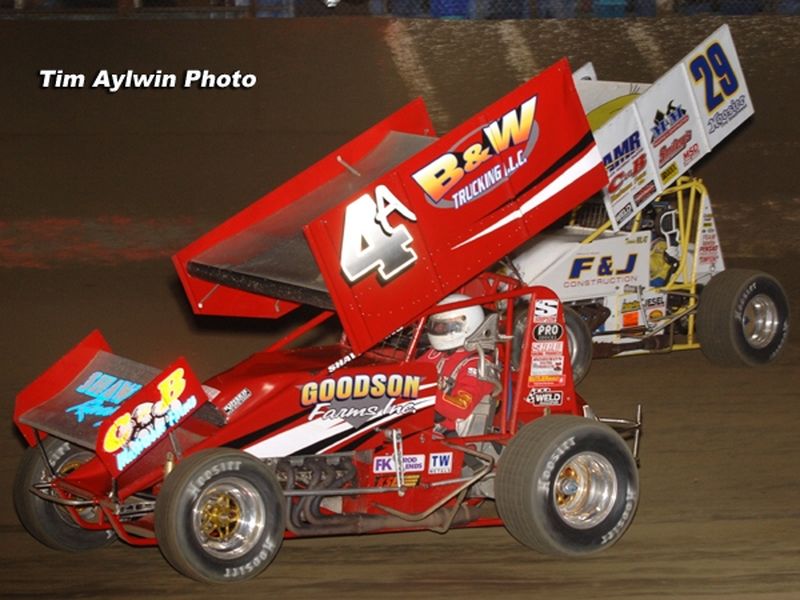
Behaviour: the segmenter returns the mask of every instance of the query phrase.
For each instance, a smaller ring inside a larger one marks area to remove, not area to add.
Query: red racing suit
[[[421,360],[435,364],[439,375],[439,384],[441,393],[437,395],[435,410],[444,419],[439,424],[447,430],[455,430],[457,420],[467,419],[484,396],[492,394],[495,388],[491,382],[478,379],[478,366],[479,358],[477,353],[468,351],[462,348],[451,352],[444,352],[432,349],[426,351]]]

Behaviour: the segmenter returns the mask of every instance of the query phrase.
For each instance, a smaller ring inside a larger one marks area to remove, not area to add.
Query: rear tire
[[[593,348],[592,335],[588,325],[583,319],[578,312],[571,308],[564,306],[564,316],[569,348],[570,362],[572,367],[573,379],[573,383],[576,385],[584,379],[590,369],[593,353]]]
[[[85,551],[106,546],[117,539],[113,530],[92,530],[82,528],[72,517],[69,511],[64,507],[36,496],[29,490],[35,484],[50,480],[50,471],[47,467],[41,449],[35,446],[27,448],[19,464],[13,487],[13,500],[19,519],[28,532],[41,543],[56,550],[74,552]],[[48,437],[42,443],[53,471],[57,474],[65,475],[96,456],[91,452],[60,439]],[[87,520],[94,520],[96,508],[83,508],[77,511]]]
[[[170,564],[184,575],[203,582],[230,582],[246,580],[256,576],[268,566],[279,550],[285,529],[285,506],[281,488],[274,474],[258,459],[241,451],[226,449],[211,449],[199,452],[180,462],[166,479],[156,502],[155,529],[160,549]]]
[[[573,384],[577,385],[587,374],[591,365],[593,353],[592,335],[588,325],[576,311],[568,306],[564,306],[564,319],[573,378]],[[527,322],[527,304],[524,304],[525,310],[520,310],[514,322],[512,353],[512,367],[518,370],[521,357],[524,333]]]
[[[496,481],[496,502],[498,511],[509,532],[525,546],[546,554],[562,556],[581,556],[601,551],[618,542],[632,521],[638,504],[638,471],[632,454],[622,438],[609,427],[599,422],[571,415],[545,416],[524,426],[510,442],[500,457]]]
[[[776,359],[787,340],[789,329],[789,303],[783,288],[775,278],[760,271],[732,269],[723,271],[712,278],[701,294],[697,314],[697,336],[703,352],[711,362],[724,366],[755,366],[769,363]]]

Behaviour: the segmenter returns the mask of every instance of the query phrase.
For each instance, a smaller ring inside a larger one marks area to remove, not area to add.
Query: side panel
[[[606,194],[606,206],[614,228],[619,229],[754,113],[748,89],[728,26],[723,25],[688,54],[649,88],[635,84],[619,87],[617,99],[605,97],[605,115],[590,114],[590,121],[597,123],[596,135],[610,179]],[[593,106],[588,99],[592,88],[605,83],[604,93],[614,94],[607,82],[580,82],[586,106]]]
[[[604,186],[608,181],[573,84],[567,62],[563,60],[494,104],[309,225],[305,232],[347,333],[356,351],[363,351],[500,259]]]
[[[541,416],[547,412],[581,414],[583,402],[575,392],[573,382],[563,305],[554,290],[537,286],[531,298],[524,337],[522,341],[520,366],[514,393],[515,408],[512,412],[511,431],[516,431],[519,426]]]
[[[112,475],[116,475],[146,454],[149,449],[166,436],[174,428],[207,400],[206,393],[183,359],[179,359],[122,404],[118,410],[98,427],[95,452]]]
[[[426,410],[434,405],[437,386],[437,377],[434,365],[415,363],[391,363],[387,365],[374,365],[341,369],[312,377],[288,391],[279,399],[280,409],[292,415],[281,419],[282,428],[273,428],[261,439],[243,446],[245,450],[260,458],[281,457],[297,454],[313,454],[339,450],[348,445],[358,445],[360,440],[368,438],[381,428],[408,418],[425,418]],[[426,426],[433,427],[433,415],[429,414]],[[255,411],[250,418],[256,421],[261,416]]]

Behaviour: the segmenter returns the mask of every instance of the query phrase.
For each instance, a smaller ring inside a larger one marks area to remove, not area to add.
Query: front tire
[[[602,551],[618,541],[632,522],[638,503],[638,473],[634,458],[625,442],[609,427],[599,422],[571,415],[554,415],[540,418],[522,428],[510,442],[501,456],[496,479],[496,497],[497,509],[509,532],[525,546],[546,554],[561,556],[580,556]]]
[[[155,515],[155,529],[160,549],[170,564],[186,576],[205,582],[231,582],[249,579],[261,573],[275,557],[281,544],[285,527],[285,507],[281,488],[275,476],[261,461],[246,453],[227,449],[212,449],[199,452],[182,461],[166,479],[157,500]]]
[[[769,363],[776,359],[787,340],[789,329],[789,303],[783,288],[775,278],[759,271],[731,269],[723,271],[712,278],[701,294],[697,314],[697,336],[703,352],[711,362],[723,366],[755,366]]]
[[[64,507],[36,496],[30,490],[33,485],[48,481],[51,476],[40,448],[35,446],[27,448],[19,464],[13,487],[13,500],[19,519],[28,532],[41,543],[56,550],[74,552],[86,551],[105,546],[117,540],[113,530],[92,530],[82,528],[72,517],[69,511]],[[76,469],[93,458],[94,454],[63,440],[48,436],[42,443],[53,473],[63,476]],[[96,507],[76,509],[83,518],[90,522],[96,518]]]

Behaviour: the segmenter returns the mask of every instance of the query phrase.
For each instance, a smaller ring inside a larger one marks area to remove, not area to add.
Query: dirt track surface
[[[0,23],[0,49],[5,60],[0,82],[0,182],[0,278],[3,312],[0,449],[6,458],[0,466],[0,584],[5,597],[106,597],[243,598],[388,597],[795,598],[800,597],[800,391],[800,338],[797,325],[779,363],[758,370],[712,367],[698,351],[596,362],[580,391],[601,415],[628,416],[642,402],[646,421],[641,474],[642,501],[634,524],[620,543],[604,554],[579,561],[546,558],[522,548],[502,529],[286,541],[274,564],[257,580],[224,589],[196,584],[174,573],[157,550],[119,546],[85,555],[64,555],[39,546],[19,525],[11,504],[11,482],[23,446],[11,424],[14,395],[95,326],[103,330],[117,354],[160,366],[183,354],[203,378],[234,363],[291,327],[291,321],[258,323],[199,320],[191,316],[170,268],[169,254],[415,96],[425,95],[438,130],[445,131],[564,54],[577,66],[592,59],[601,78],[651,82],[722,22],[708,17],[698,20],[460,23],[365,20],[349,21]],[[768,270],[783,282],[799,317],[800,123],[795,114],[800,62],[800,19],[732,19],[732,30],[757,111],[756,118],[697,169],[710,188],[729,265]],[[38,71],[49,68],[94,75],[99,69],[180,72],[190,68],[257,73],[258,85],[250,90],[124,90],[112,95],[99,90],[40,89]]]

